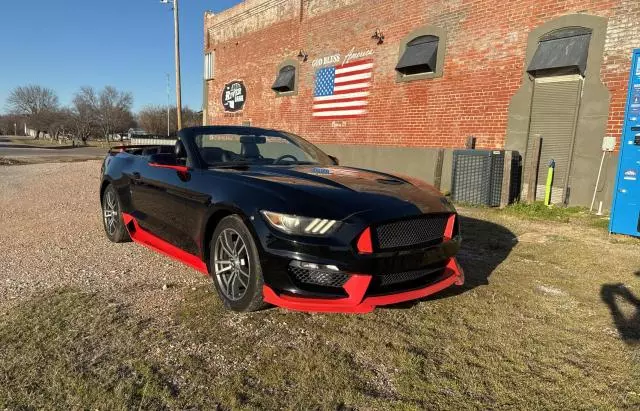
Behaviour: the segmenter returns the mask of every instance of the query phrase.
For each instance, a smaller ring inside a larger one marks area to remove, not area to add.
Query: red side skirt
[[[190,254],[179,248],[163,240],[141,228],[134,217],[126,213],[122,213],[125,226],[129,233],[132,240],[147,247],[177,260],[195,269],[205,275],[209,274],[206,264],[197,256]]]

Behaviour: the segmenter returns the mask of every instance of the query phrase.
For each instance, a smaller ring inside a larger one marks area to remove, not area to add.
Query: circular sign
[[[233,81],[226,84],[223,91],[222,96],[222,104],[226,112],[236,112],[242,110],[246,100],[246,89],[242,81]]]

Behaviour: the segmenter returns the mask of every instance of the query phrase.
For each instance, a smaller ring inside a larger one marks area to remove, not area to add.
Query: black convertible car
[[[418,299],[464,281],[463,273],[454,257],[461,245],[456,210],[437,190],[420,181],[373,171],[338,166],[338,161],[305,140],[287,132],[251,127],[212,126],[182,129],[175,146],[131,146],[112,149],[103,162],[100,192],[105,232],[112,242],[133,240],[179,260],[211,277],[220,296],[228,308],[238,311],[253,311],[270,304],[297,310],[333,312],[369,312],[377,306]]]

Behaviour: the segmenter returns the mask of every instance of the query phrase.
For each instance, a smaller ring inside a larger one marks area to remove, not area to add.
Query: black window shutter
[[[428,73],[435,72],[436,68],[438,46],[439,38],[435,36],[427,35],[425,36],[420,36],[408,42],[405,50],[396,67],[397,71],[405,75]]]
[[[526,71],[533,74],[549,70],[569,68],[574,70],[584,76],[586,69],[591,33],[589,29],[571,28],[567,28],[544,36],[539,43],[533,58]]]
[[[295,90],[295,67],[290,65],[284,67],[280,70],[276,79],[272,86],[272,89],[277,92],[286,92]]]

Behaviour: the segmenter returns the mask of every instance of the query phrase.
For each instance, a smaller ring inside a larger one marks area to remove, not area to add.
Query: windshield
[[[195,135],[195,142],[201,157],[208,166],[215,167],[243,164],[278,165],[298,165],[302,164],[325,165],[333,164],[329,156],[305,140],[292,134],[282,132],[266,131],[254,134],[219,133],[201,134]]]

